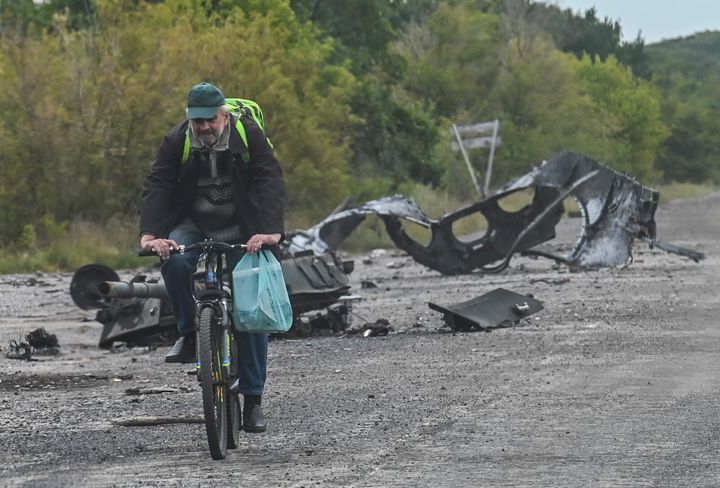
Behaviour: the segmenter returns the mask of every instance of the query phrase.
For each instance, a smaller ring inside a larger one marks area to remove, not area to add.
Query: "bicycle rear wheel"
[[[227,407],[227,415],[228,419],[227,426],[227,447],[231,449],[237,448],[239,444],[239,434],[241,422],[241,407],[238,393],[231,393],[228,388]],[[231,385],[237,379],[238,371],[238,362],[239,358],[237,346],[237,337],[233,329],[229,332],[230,348],[230,352],[231,364],[229,370],[229,375],[228,384]],[[230,327],[234,329],[231,323]]]
[[[205,422],[210,453],[214,460],[225,459],[227,446],[227,409],[228,385],[222,368],[223,344],[223,336],[220,324],[222,319],[211,306],[206,306],[200,310],[198,324],[199,374],[202,393]]]

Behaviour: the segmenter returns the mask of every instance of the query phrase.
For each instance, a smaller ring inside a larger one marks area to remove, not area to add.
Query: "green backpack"
[[[238,119],[236,124],[236,128],[242,139],[247,149],[248,146],[247,135],[244,127],[241,121],[242,117],[251,117],[264,133],[264,118],[262,110],[257,103],[249,99],[235,98],[226,98],[225,102],[231,113],[238,115]],[[190,147],[189,126],[186,132],[184,146],[181,163],[184,164],[189,160]],[[243,161],[249,163],[249,155],[244,152],[242,154]],[[272,145],[268,137],[268,142],[272,148]]]

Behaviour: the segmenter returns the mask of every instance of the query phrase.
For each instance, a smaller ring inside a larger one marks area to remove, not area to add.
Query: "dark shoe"
[[[195,333],[190,333],[180,337],[165,357],[165,363],[181,363],[186,364],[195,362],[196,350],[196,342]]]
[[[260,433],[266,431],[267,424],[262,411],[262,406],[257,404],[245,404],[243,410],[243,430],[250,433]]]

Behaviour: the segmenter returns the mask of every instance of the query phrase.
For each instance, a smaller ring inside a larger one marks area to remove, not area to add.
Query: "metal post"
[[[492,171],[495,148],[499,126],[499,119],[494,119],[495,124],[493,130],[492,141],[489,156],[486,172],[484,185],[483,192],[485,196],[489,194],[489,187]]]
[[[467,154],[463,144],[458,130],[454,122],[452,125],[453,129],[457,142],[467,166],[472,181],[478,194],[482,198],[484,198],[484,195],[480,187]]]

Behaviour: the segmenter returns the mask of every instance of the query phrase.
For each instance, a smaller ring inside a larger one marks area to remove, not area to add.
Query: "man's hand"
[[[158,256],[164,260],[169,258],[170,254],[170,250],[179,248],[177,244],[174,240],[158,238],[150,234],[146,234],[141,237],[140,244],[144,251],[154,251]]]
[[[259,251],[263,245],[274,245],[278,243],[281,238],[281,234],[255,234],[248,240],[247,245],[247,252],[251,253],[255,253]]]

